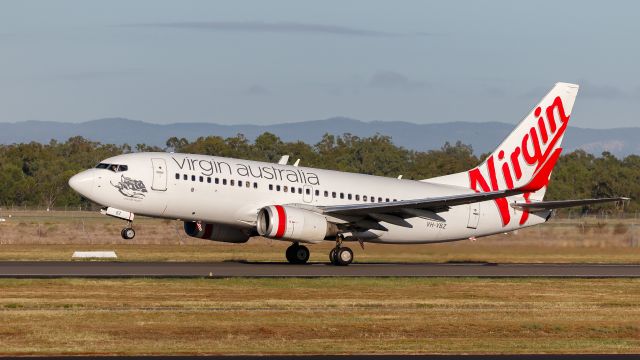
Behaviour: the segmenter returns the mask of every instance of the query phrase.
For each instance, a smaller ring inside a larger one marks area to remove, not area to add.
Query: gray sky
[[[0,1],[0,122],[43,120],[78,122],[107,117],[124,117],[158,123],[201,121],[227,124],[246,123],[263,124],[321,119],[339,115],[365,120],[408,121],[418,123],[457,121],[488,121],[517,122],[556,81],[577,82],[582,86],[572,117],[573,126],[602,128],[638,125],[640,98],[640,20],[640,2],[632,1],[400,1],[300,1],[155,1],[32,1]]]

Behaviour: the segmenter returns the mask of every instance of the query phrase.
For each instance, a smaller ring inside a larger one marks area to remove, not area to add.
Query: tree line
[[[124,153],[151,151],[170,151],[230,157],[269,162],[277,162],[281,156],[287,154],[294,160],[299,158],[304,166],[392,177],[403,175],[404,179],[423,179],[467,170],[479,164],[488,154],[476,156],[471,146],[458,142],[454,144],[446,143],[438,150],[416,151],[394,145],[390,137],[381,135],[362,137],[346,134],[336,136],[327,134],[317,143],[312,145],[301,142],[285,142],[272,133],[264,133],[251,142],[241,134],[226,138],[215,136],[201,137],[192,142],[184,138],[173,137],[167,140],[165,147],[149,146],[144,144],[130,145],[103,144],[78,137],[73,137],[64,142],[51,141],[47,144],[33,142],[0,146],[0,207],[21,206],[55,208],[89,206],[88,201],[80,197],[68,187],[67,182],[72,175],[82,170],[93,167],[104,158]],[[640,205],[636,200],[640,195],[640,156],[632,155],[619,159],[607,152],[595,156],[579,149],[561,157],[553,173],[545,200],[618,196],[627,196],[633,198],[625,210],[636,211]],[[603,205],[600,209],[612,209],[612,205]]]

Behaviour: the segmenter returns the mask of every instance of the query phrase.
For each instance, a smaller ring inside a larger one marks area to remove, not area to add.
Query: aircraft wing
[[[630,200],[626,197],[614,197],[612,198],[586,199],[571,200],[551,201],[543,201],[527,203],[515,203],[511,205],[515,208],[527,210],[532,211],[537,211],[548,210],[571,207],[588,205],[600,203],[621,201]]]
[[[461,205],[501,198],[523,193],[526,191],[519,189],[507,190],[489,192],[473,193],[409,200],[404,200],[392,202],[371,203],[327,206],[319,207],[324,214],[333,215],[367,215],[373,213],[383,213],[381,214],[399,213],[409,209],[428,210],[436,212],[446,210],[452,206]]]

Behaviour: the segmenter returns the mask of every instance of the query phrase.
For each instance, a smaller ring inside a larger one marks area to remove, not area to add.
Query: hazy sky
[[[640,126],[640,20],[640,2],[634,1],[361,1],[273,1],[160,1],[156,0],[94,1],[0,1],[0,122],[47,120],[78,122],[107,117],[122,117],[160,123],[202,121],[228,124],[243,123],[260,124],[312,120],[342,115],[363,120],[394,120],[424,123],[455,121],[487,121],[518,122],[556,81],[577,82],[582,86],[572,117],[573,126],[590,127]]]

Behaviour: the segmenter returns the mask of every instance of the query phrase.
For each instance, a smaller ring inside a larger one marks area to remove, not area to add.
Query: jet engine
[[[189,222],[184,221],[184,227],[185,233],[189,236],[202,239],[231,243],[242,243],[247,242],[250,236],[246,233],[239,229],[225,225],[220,224]]]
[[[317,213],[311,211],[290,206],[272,205],[263,208],[259,211],[257,221],[257,230],[260,235],[269,238],[314,243],[336,236],[338,230],[336,225],[327,221],[325,217]]]

